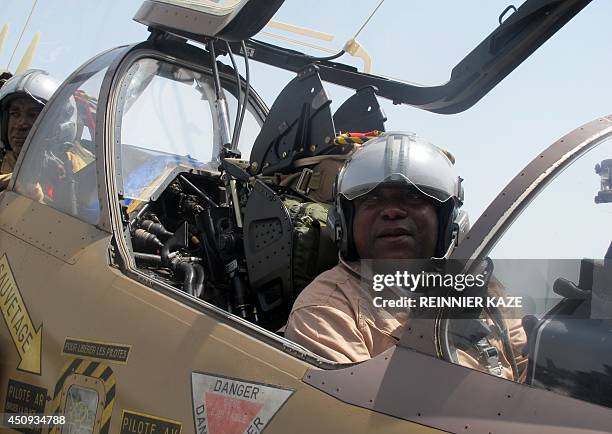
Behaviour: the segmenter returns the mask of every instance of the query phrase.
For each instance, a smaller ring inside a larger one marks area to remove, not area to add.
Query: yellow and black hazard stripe
[[[376,130],[366,133],[350,133],[352,132],[338,134],[335,138],[334,143],[341,146],[351,144],[362,144],[374,138],[378,137],[382,132]]]
[[[64,410],[61,406],[62,402],[62,393],[66,380],[72,375],[76,374],[100,380],[104,386],[105,396],[102,404],[103,408],[101,417],[99,418],[100,434],[108,434],[110,425],[113,406],[115,398],[115,379],[113,371],[108,365],[99,362],[80,359],[73,359],[64,366],[60,373],[60,376],[55,386],[53,399],[51,405],[51,414],[54,416],[60,416]],[[52,425],[49,430],[49,434],[61,434],[62,425]]]
[[[338,134],[335,138],[334,143],[342,146],[350,144],[362,144],[368,141],[381,135],[382,134],[379,130],[375,130],[367,133],[350,133],[352,132]],[[436,147],[442,151],[452,164],[455,164],[455,158],[453,154],[445,148]]]

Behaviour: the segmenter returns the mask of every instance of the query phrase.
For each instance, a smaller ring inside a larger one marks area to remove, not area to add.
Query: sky
[[[610,52],[612,1],[595,0],[471,109],[456,115],[433,114],[407,106],[394,106],[386,101],[382,103],[388,117],[387,130],[406,130],[415,132],[429,141],[450,150],[455,155],[457,171],[465,180],[465,207],[473,223],[509,180],[543,149],[568,132],[594,118],[612,113],[612,88],[609,84],[612,68]],[[447,0],[386,0],[358,37],[373,58],[373,72],[424,84],[441,84],[449,79],[451,69],[498,25],[498,16],[508,4],[507,0],[489,0],[462,2]],[[61,79],[97,53],[114,46],[141,41],[148,36],[147,28],[131,20],[140,5],[141,0],[39,0],[18,46],[17,41],[32,7],[34,0],[0,0],[0,25],[10,21],[11,31],[0,56],[0,68],[6,67],[15,48],[15,54],[9,67],[15,68],[36,31],[41,32],[41,41],[32,67],[42,68]],[[296,1],[287,0],[275,16],[277,20],[307,27],[336,35],[332,43],[309,39],[309,43],[323,45],[326,49],[338,51],[355,33],[379,1],[375,0]],[[281,88],[295,75],[252,63],[252,85],[270,106]],[[599,188],[599,180],[589,162],[578,176],[584,178],[585,185],[580,192],[591,200]],[[336,86],[327,86],[335,108],[352,93]],[[567,220],[581,219],[580,211],[565,211]],[[318,55],[327,53],[296,46],[289,46]],[[360,61],[345,57],[340,59],[359,67]],[[264,40],[279,44],[285,43],[262,35]],[[547,207],[538,216],[546,219]]]

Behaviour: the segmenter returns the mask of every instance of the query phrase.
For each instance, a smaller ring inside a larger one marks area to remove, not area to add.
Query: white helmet
[[[42,106],[45,105],[59,86],[59,82],[52,78],[46,71],[40,70],[29,70],[7,80],[0,90],[0,146],[6,149],[11,149],[8,140],[8,109],[10,101],[16,98],[23,97],[27,97],[37,102]]]
[[[438,216],[439,228],[435,257],[444,257],[449,254],[459,231],[459,209],[463,202],[463,191],[460,178],[455,171],[453,158],[449,153],[417,137],[414,133],[404,132],[388,132],[365,143],[345,164],[338,176],[335,187],[336,197],[334,211],[330,213],[330,224],[334,230],[341,254],[346,260],[354,260],[358,258],[353,239],[353,223],[354,209],[352,201],[358,197],[368,193],[380,185],[395,184],[406,185],[434,199],[434,203]]]

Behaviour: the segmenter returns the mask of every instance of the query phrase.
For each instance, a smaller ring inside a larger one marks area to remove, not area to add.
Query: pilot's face
[[[353,235],[356,248],[361,259],[411,259],[428,258],[434,256],[438,231],[438,221],[436,211],[432,203],[433,199],[405,187],[378,187],[369,193],[354,200],[355,213],[353,223]]]
[[[19,155],[28,134],[42,109],[42,105],[31,99],[26,97],[20,97],[13,100],[9,103],[8,114],[8,123],[7,134],[9,143],[16,155]]]

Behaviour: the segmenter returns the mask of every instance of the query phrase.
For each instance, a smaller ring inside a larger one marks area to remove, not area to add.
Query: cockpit
[[[280,338],[292,305],[299,292],[321,272],[337,264],[337,251],[326,219],[331,200],[328,187],[355,144],[360,145],[385,130],[386,117],[377,99],[384,98],[439,113],[452,113],[466,109],[509,73],[508,60],[495,59],[491,51],[476,49],[454,70],[450,81],[442,86],[423,87],[364,73],[330,59],[318,59],[256,41],[241,42],[246,39],[234,20],[244,20],[252,2],[236,2],[214,16],[208,34],[195,34],[186,21],[212,13],[205,7],[181,18],[178,14],[186,4],[181,1],[146,1],[136,18],[152,27],[148,42],[111,50],[90,61],[71,76],[45,108],[13,184],[16,191],[112,234],[108,263],[136,281],[233,324],[262,334],[300,357],[329,367],[315,355]],[[239,75],[238,57],[258,60],[297,73],[268,108],[250,84],[248,74]],[[513,26],[522,18],[518,15],[495,33],[497,54],[519,47],[512,60],[515,67],[536,48],[521,46],[521,38],[536,38],[533,33],[525,36]],[[345,85],[354,93],[333,111],[323,81]],[[543,35],[559,26],[545,11],[532,12],[531,19],[544,21],[534,32]],[[522,285],[508,264],[499,263],[497,273],[506,287]],[[540,310],[552,307],[535,298],[531,301]],[[254,22],[256,26],[266,22],[269,14],[261,14]]]

